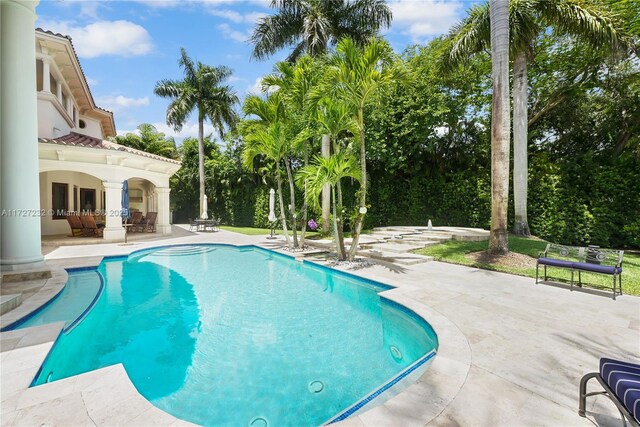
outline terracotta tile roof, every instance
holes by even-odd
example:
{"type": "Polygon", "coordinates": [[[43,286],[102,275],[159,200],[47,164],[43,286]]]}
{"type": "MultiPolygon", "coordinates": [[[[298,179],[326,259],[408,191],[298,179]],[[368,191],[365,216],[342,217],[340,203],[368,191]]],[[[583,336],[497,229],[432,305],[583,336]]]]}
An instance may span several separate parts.
{"type": "Polygon", "coordinates": [[[61,137],[51,139],[47,138],[39,138],[39,143],[45,143],[69,146],[84,147],[118,151],[122,151],[145,157],[164,161],[175,164],[182,164],[179,161],[132,148],[115,143],[111,141],[101,139],[88,136],[73,132],[69,134],[61,137]]]}

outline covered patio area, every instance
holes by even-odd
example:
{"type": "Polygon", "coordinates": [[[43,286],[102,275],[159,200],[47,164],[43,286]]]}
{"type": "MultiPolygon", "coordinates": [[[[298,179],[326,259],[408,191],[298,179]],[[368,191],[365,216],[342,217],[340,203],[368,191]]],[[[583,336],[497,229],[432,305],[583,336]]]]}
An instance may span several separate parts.
{"type": "Polygon", "coordinates": [[[169,178],[180,168],[180,162],[127,147],[112,142],[73,133],[62,137],[51,139],[40,138],[39,143],[40,196],[42,237],[55,236],[59,238],[74,235],[66,216],[92,215],[101,230],[91,237],[99,236],[106,241],[124,241],[126,230],[122,222],[127,216],[127,212],[123,212],[123,191],[127,193],[129,204],[129,217],[133,212],[138,217],[155,217],[154,231],[158,234],[170,234],[169,178]]]}

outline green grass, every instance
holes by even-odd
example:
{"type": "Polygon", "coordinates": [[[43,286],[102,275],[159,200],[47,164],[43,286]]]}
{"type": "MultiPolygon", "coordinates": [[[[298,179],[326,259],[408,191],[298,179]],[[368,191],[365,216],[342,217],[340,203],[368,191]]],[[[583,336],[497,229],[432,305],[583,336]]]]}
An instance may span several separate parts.
{"type": "MultiPolygon", "coordinates": [[[[224,230],[243,234],[248,235],[268,235],[271,233],[271,229],[260,228],[244,227],[238,227],[228,226],[222,225],[220,228],[224,230]]],[[[307,231],[305,234],[305,237],[312,237],[318,234],[317,232],[311,232],[307,231]]],[[[275,229],[275,235],[282,235],[283,233],[282,229],[275,229]]],[[[289,235],[291,235],[291,230],[289,230],[289,235]]]]}
{"type": "MultiPolygon", "coordinates": [[[[487,250],[487,242],[449,241],[414,251],[419,254],[431,256],[436,260],[491,270],[505,272],[535,278],[535,264],[531,267],[513,267],[477,262],[464,256],[465,254],[487,250]]],[[[640,254],[625,252],[623,260],[623,271],[622,278],[623,294],[640,295],[640,254]]],[[[509,247],[511,251],[537,258],[540,252],[544,251],[547,242],[539,239],[509,236],[509,247]]],[[[601,287],[611,289],[612,283],[612,277],[608,275],[588,273],[582,273],[582,281],[586,286],[601,287]]],[[[549,280],[570,281],[570,270],[558,268],[548,268],[549,280]]]]}

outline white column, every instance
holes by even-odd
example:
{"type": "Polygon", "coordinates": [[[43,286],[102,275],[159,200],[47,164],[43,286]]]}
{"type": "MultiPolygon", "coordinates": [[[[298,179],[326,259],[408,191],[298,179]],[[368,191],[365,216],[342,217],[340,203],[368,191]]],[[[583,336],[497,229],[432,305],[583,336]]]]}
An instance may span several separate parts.
{"type": "Polygon", "coordinates": [[[108,182],[104,181],[103,185],[105,189],[106,199],[105,213],[106,219],[106,226],[103,233],[103,238],[106,240],[123,240],[125,236],[125,230],[122,224],[121,210],[122,208],[122,194],[123,182],[108,182]]]}
{"type": "Polygon", "coordinates": [[[171,234],[170,215],[170,205],[169,200],[170,188],[166,187],[156,187],[156,201],[158,210],[158,214],[156,228],[158,233],[163,234],[171,234]]]}
{"type": "Polygon", "coordinates": [[[42,59],[43,69],[43,74],[42,78],[43,78],[42,84],[43,92],[47,92],[50,93],[51,91],[50,80],[50,59],[48,58],[44,58],[42,59]]]}
{"type": "Polygon", "coordinates": [[[0,104],[0,225],[1,232],[0,270],[6,271],[39,268],[45,266],[41,250],[41,221],[40,216],[37,103],[35,35],[34,29],[36,17],[35,8],[39,1],[1,0],[0,5],[0,50],[2,57],[0,67],[0,88],[2,88],[0,104]]]}
{"type": "Polygon", "coordinates": [[[62,86],[61,82],[58,81],[57,84],[57,91],[56,96],[61,104],[62,104],[62,99],[63,101],[62,94],[62,86]]]}

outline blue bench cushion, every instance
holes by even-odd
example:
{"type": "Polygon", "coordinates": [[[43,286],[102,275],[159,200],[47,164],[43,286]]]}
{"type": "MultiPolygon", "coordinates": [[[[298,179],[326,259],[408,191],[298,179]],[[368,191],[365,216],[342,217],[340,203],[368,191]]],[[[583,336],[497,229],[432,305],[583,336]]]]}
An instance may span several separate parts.
{"type": "Polygon", "coordinates": [[[600,368],[599,373],[604,382],[607,383],[618,399],[627,409],[636,421],[640,423],[640,365],[606,358],[600,358],[600,368]]]}
{"type": "Polygon", "coordinates": [[[599,273],[612,274],[619,274],[622,272],[622,268],[620,267],[611,266],[595,264],[587,263],[573,263],[573,267],[576,269],[595,272],[599,273]]]}
{"type": "Polygon", "coordinates": [[[573,261],[555,259],[551,258],[539,258],[538,260],[538,264],[553,266],[559,267],[572,268],[573,266],[573,261]]]}

